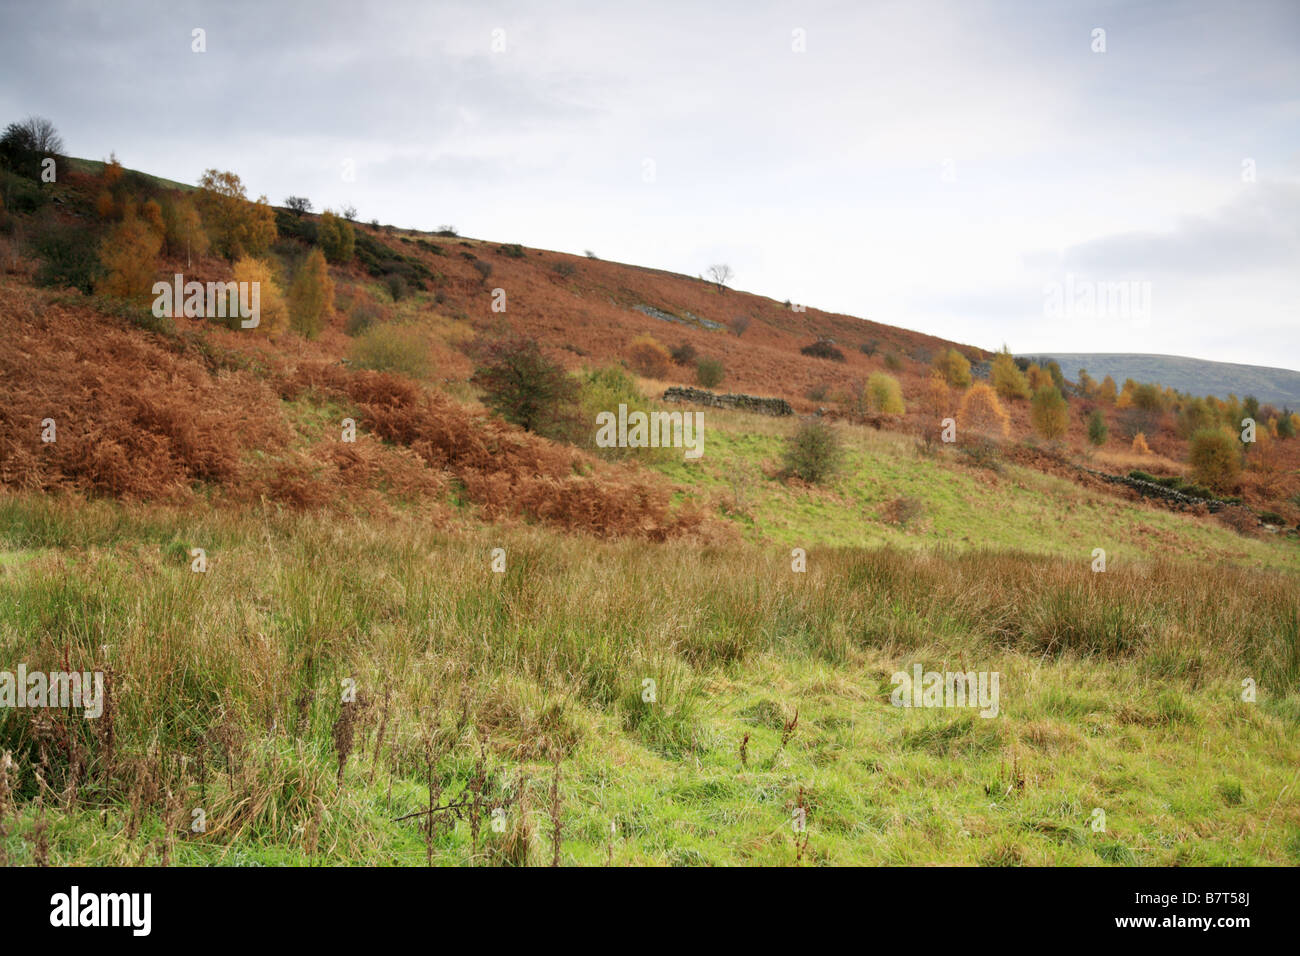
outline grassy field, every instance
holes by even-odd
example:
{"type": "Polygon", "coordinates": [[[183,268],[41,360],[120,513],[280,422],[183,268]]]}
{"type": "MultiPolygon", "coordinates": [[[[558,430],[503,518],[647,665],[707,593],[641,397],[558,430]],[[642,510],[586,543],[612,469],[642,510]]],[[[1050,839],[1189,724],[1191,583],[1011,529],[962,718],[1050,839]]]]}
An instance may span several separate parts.
{"type": "Polygon", "coordinates": [[[695,463],[669,457],[656,466],[697,495],[715,496],[735,512],[747,540],[800,546],[931,548],[938,544],[956,549],[1006,549],[1071,558],[1088,565],[1094,548],[1105,549],[1109,563],[1169,559],[1300,570],[1300,549],[1293,538],[1245,538],[1225,526],[1089,490],[1067,480],[1004,462],[1001,473],[965,465],[955,449],[939,447],[936,457],[921,456],[912,437],[846,425],[839,426],[847,451],[843,474],[825,489],[794,485],[770,478],[779,468],[784,437],[794,429],[793,421],[708,408],[704,457],[695,463]],[[890,521],[886,506],[902,496],[920,504],[920,513],[905,525],[890,521]]]}
{"type": "MultiPolygon", "coordinates": [[[[1300,864],[1300,596],[1294,575],[1267,568],[1191,565],[1182,560],[1119,560],[1103,575],[1047,532],[1025,531],[1025,544],[1059,556],[943,546],[886,531],[903,548],[828,548],[809,536],[807,572],[794,573],[787,544],[819,527],[815,512],[766,540],[727,546],[601,542],[525,526],[434,528],[414,519],[364,520],[251,509],[168,509],[17,495],[0,500],[0,660],[109,671],[111,708],[101,720],[9,710],[0,721],[0,749],[13,752],[0,843],[7,863],[533,863],[594,864],[1300,864]],[[970,709],[892,707],[892,673],[912,667],[1000,673],[1000,715],[986,720],[970,709]],[[430,832],[418,810],[451,803],[430,832]],[[191,571],[193,547],[206,549],[207,572],[191,571]],[[505,549],[505,572],[491,571],[493,548],[505,549]],[[1245,678],[1259,685],[1255,702],[1241,700],[1245,678]],[[358,703],[341,702],[350,680],[358,703]]],[[[870,496],[876,476],[863,474],[826,498],[842,520],[870,496]]],[[[952,473],[925,486],[954,482],[939,516],[982,488],[978,477],[952,473]]],[[[1161,516],[1136,508],[1109,533],[1161,516]]],[[[742,442],[711,433],[706,458],[742,442]]],[[[1246,555],[1248,564],[1286,563],[1268,550],[1246,555]]],[[[756,508],[783,510],[775,489],[756,508]]],[[[1027,509],[1037,491],[1029,482],[1017,495],[1027,509]]],[[[712,457],[700,480],[718,482],[712,457]]],[[[887,467],[912,469],[900,454],[887,467]]]]}

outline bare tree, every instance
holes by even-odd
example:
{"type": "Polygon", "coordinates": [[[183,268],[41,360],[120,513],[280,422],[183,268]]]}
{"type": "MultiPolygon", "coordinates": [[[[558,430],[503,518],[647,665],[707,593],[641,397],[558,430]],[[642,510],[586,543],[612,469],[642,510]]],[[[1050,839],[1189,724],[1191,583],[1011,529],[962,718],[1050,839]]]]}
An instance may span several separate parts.
{"type": "Polygon", "coordinates": [[[341,207],[341,214],[343,218],[350,221],[355,221],[357,214],[357,210],[355,206],[351,204],[346,204],[341,207]]]}
{"type": "Polygon", "coordinates": [[[732,268],[726,264],[713,264],[708,269],[708,274],[717,287],[719,292],[724,291],[726,284],[730,281],[734,274],[732,268]]]}
{"type": "Polygon", "coordinates": [[[47,119],[37,116],[30,116],[20,123],[11,124],[5,132],[16,131],[21,135],[24,147],[31,151],[43,154],[62,155],[65,147],[62,139],[53,123],[47,119]]]}
{"type": "Polygon", "coordinates": [[[741,314],[735,316],[729,324],[730,328],[737,337],[742,337],[751,324],[751,318],[747,315],[741,314]]]}
{"type": "Polygon", "coordinates": [[[305,213],[311,212],[312,208],[312,203],[308,198],[297,196],[290,196],[285,199],[285,206],[297,216],[301,217],[305,213]]]}

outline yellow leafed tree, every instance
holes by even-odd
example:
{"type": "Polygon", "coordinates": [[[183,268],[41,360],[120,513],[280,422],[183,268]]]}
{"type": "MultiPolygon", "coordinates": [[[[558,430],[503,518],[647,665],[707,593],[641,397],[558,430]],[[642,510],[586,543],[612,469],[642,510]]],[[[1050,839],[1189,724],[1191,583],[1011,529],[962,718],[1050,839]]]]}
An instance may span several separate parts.
{"type": "MultiPolygon", "coordinates": [[[[233,268],[235,282],[258,283],[260,311],[260,321],[257,330],[269,336],[280,334],[288,325],[288,311],[282,291],[275,278],[273,266],[267,261],[245,256],[236,261],[233,268]]],[[[237,328],[240,321],[237,316],[231,323],[237,328]]]]}

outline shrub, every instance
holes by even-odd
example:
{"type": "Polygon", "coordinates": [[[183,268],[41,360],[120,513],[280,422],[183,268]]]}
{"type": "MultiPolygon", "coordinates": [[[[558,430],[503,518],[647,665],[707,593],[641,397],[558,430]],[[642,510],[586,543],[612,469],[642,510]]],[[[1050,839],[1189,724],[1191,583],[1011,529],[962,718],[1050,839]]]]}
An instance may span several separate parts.
{"type": "Polygon", "coordinates": [[[748,315],[737,315],[730,321],[729,326],[732,331],[738,338],[743,336],[745,332],[750,327],[751,319],[748,315]]]}
{"type": "Polygon", "coordinates": [[[1099,447],[1105,444],[1108,438],[1109,430],[1102,409],[1093,409],[1088,421],[1087,432],[1089,441],[1095,446],[1099,447]]]}
{"type": "Polygon", "coordinates": [[[810,400],[816,402],[820,402],[825,400],[829,392],[829,386],[824,383],[811,386],[804,395],[810,400]]]}
{"type": "Polygon", "coordinates": [[[1034,394],[1031,411],[1031,415],[1035,430],[1045,439],[1052,441],[1058,440],[1065,436],[1069,422],[1069,414],[1068,405],[1056,386],[1048,384],[1042,387],[1034,394]]]}
{"type": "Polygon", "coordinates": [[[948,385],[955,388],[965,388],[970,386],[972,381],[970,361],[954,348],[949,348],[935,359],[934,367],[941,374],[948,385]]]}
{"type": "Polygon", "coordinates": [[[991,371],[991,379],[998,396],[1004,399],[1029,399],[1031,394],[1029,384],[1024,374],[1016,364],[1015,360],[1005,346],[994,358],[991,371]]]}
{"type": "Polygon", "coordinates": [[[822,338],[815,342],[800,349],[801,353],[807,356],[842,362],[846,361],[842,351],[830,339],[822,338]]]}
{"type": "Polygon", "coordinates": [[[559,437],[568,432],[573,403],[578,395],[578,384],[560,364],[546,357],[535,339],[515,335],[490,343],[482,348],[472,381],[484,389],[486,405],[507,421],[530,431],[550,437],[559,437]]]}
{"type": "Polygon", "coordinates": [[[713,388],[721,384],[725,376],[725,369],[721,360],[711,357],[701,357],[698,362],[696,368],[696,380],[699,385],[705,388],[713,388]]]}
{"type": "Polygon", "coordinates": [[[91,230],[83,226],[50,224],[40,229],[32,246],[41,260],[35,276],[36,283],[43,286],[75,288],[85,293],[91,293],[98,270],[95,236],[91,230]]]}
{"type": "Polygon", "coordinates": [[[870,407],[879,414],[902,415],[906,410],[899,382],[894,377],[877,371],[868,378],[866,389],[870,407]]]}
{"type": "Polygon", "coordinates": [[[633,340],[629,347],[628,356],[631,367],[640,375],[650,378],[665,378],[668,374],[672,358],[667,349],[650,335],[642,335],[633,340]]]}
{"type": "Polygon", "coordinates": [[[395,273],[391,273],[384,276],[383,284],[395,303],[408,295],[409,287],[404,277],[395,273]]]}
{"type": "Polygon", "coordinates": [[[391,324],[380,324],[368,328],[353,342],[350,352],[350,361],[357,367],[382,372],[398,373],[417,379],[428,378],[433,372],[424,335],[416,327],[391,324]]]}
{"type": "Polygon", "coordinates": [[[903,366],[903,361],[892,351],[885,354],[883,360],[885,367],[891,371],[900,371],[903,366]]]}
{"type": "Polygon", "coordinates": [[[498,247],[497,252],[504,256],[517,259],[524,258],[526,254],[522,246],[516,242],[511,244],[504,244],[498,247]]]}
{"type": "Polygon", "coordinates": [[[681,343],[671,349],[671,356],[673,361],[679,365],[690,365],[696,361],[698,354],[694,346],[688,343],[681,343]]]}
{"type": "Polygon", "coordinates": [[[1240,444],[1234,436],[1217,429],[1205,429],[1193,435],[1189,452],[1189,462],[1196,480],[1217,492],[1229,492],[1234,489],[1240,478],[1242,459],[1240,444]]]}
{"type": "Polygon", "coordinates": [[[859,348],[860,352],[870,357],[875,355],[878,350],[878,342],[874,340],[862,343],[860,343],[859,348]]]}
{"type": "Polygon", "coordinates": [[[923,502],[911,497],[903,496],[892,499],[882,508],[881,517],[885,523],[898,526],[905,529],[924,516],[925,508],[923,502]]]}
{"type": "Polygon", "coordinates": [[[1151,454],[1151,450],[1146,442],[1144,433],[1139,431],[1134,436],[1131,445],[1131,451],[1136,454],[1143,455],[1147,455],[1151,454]]]}
{"type": "Polygon", "coordinates": [[[576,272],[576,267],[568,262],[561,261],[556,263],[552,266],[552,270],[557,274],[563,277],[572,277],[576,272]]]}
{"type": "Polygon", "coordinates": [[[481,283],[485,283],[488,278],[492,275],[493,269],[492,264],[484,260],[474,259],[473,263],[473,267],[479,274],[481,283]]]}
{"type": "Polygon", "coordinates": [[[998,400],[996,392],[991,385],[982,382],[975,385],[964,394],[958,410],[957,419],[963,434],[969,433],[974,436],[981,435],[1005,439],[1010,436],[1010,417],[998,400]]]}
{"type": "Polygon", "coordinates": [[[356,302],[349,311],[349,316],[345,325],[344,330],[348,336],[355,337],[360,335],[380,321],[383,316],[383,312],[377,304],[365,299],[361,299],[356,302]]]}
{"type": "Polygon", "coordinates": [[[820,484],[832,478],[843,462],[843,450],[840,437],[830,425],[820,418],[811,418],[800,423],[793,434],[787,439],[783,459],[785,473],[812,484],[820,484]]]}

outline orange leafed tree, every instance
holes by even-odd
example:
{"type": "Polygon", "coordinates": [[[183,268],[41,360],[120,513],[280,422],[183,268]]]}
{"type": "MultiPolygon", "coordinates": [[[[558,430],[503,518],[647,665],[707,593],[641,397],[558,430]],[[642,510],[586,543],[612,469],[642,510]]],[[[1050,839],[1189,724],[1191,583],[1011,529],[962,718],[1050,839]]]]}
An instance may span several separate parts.
{"type": "Polygon", "coordinates": [[[144,221],[132,216],[117,225],[101,243],[100,260],[105,273],[97,285],[97,290],[104,294],[133,301],[143,301],[149,298],[163,237],[144,221]]]}
{"type": "Polygon", "coordinates": [[[964,394],[958,412],[958,422],[964,434],[984,435],[989,437],[1006,439],[1010,437],[1010,417],[999,401],[993,387],[984,381],[976,384],[964,394]]]}

